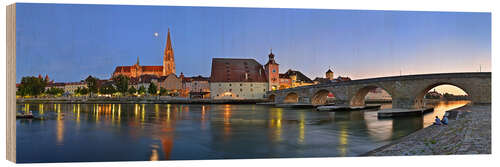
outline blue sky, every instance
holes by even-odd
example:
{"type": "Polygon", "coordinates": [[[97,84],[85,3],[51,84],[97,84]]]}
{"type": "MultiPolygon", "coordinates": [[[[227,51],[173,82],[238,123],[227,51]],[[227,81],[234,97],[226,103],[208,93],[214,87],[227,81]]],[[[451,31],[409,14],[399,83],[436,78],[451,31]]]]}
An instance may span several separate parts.
{"type": "Polygon", "coordinates": [[[199,75],[210,76],[211,59],[216,57],[253,58],[263,64],[267,63],[267,56],[271,47],[282,72],[290,69],[299,70],[312,79],[323,75],[330,66],[336,75],[349,76],[354,79],[406,74],[438,73],[443,72],[476,72],[481,67],[483,71],[491,71],[491,13],[428,12],[335,10],[281,9],[259,8],[229,8],[146,6],[76,5],[46,4],[17,4],[17,82],[22,76],[47,74],[57,82],[79,81],[90,75],[102,78],[109,78],[117,65],[134,65],[138,56],[142,65],[161,65],[167,32],[170,27],[175,57],[177,74],[183,73],[188,76],[199,75]],[[156,31],[160,36],[153,36],[156,31]]]}

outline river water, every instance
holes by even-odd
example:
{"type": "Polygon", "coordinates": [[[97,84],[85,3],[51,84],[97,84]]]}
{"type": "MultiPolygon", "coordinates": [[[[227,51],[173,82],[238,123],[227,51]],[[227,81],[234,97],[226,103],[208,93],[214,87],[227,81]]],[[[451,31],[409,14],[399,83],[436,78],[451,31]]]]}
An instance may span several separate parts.
{"type": "MultiPolygon", "coordinates": [[[[377,119],[377,111],[325,112],[318,112],[313,109],[277,108],[264,105],[208,105],[154,104],[17,104],[17,112],[30,111],[40,119],[26,120],[20,119],[16,120],[17,142],[17,162],[59,162],[82,161],[161,160],[178,160],[236,158],[328,157],[357,156],[395,140],[432,124],[435,115],[442,117],[445,111],[465,105],[470,101],[456,101],[435,103],[435,112],[421,116],[415,116],[390,119],[377,119]]],[[[391,104],[384,104],[381,108],[390,108],[391,104]]]]}

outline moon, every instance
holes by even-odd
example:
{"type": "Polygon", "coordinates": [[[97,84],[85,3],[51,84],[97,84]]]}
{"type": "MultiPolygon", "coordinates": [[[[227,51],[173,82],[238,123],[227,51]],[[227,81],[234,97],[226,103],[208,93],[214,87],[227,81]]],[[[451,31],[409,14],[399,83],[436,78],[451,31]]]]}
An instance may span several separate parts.
{"type": "Polygon", "coordinates": [[[158,32],[155,32],[154,35],[156,37],[158,37],[159,33],[158,35],[158,32]]]}

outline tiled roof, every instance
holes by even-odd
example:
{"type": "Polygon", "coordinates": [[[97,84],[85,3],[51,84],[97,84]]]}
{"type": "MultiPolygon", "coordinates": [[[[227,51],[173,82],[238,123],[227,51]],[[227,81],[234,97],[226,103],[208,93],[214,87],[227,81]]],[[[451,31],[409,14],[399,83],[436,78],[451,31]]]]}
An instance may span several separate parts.
{"type": "Polygon", "coordinates": [[[322,83],[333,82],[327,78],[322,78],[318,77],[316,78],[312,81],[322,83]]]}
{"type": "Polygon", "coordinates": [[[117,66],[115,70],[115,72],[131,72],[131,67],[133,66],[117,66]]]}
{"type": "Polygon", "coordinates": [[[187,80],[184,82],[199,81],[208,81],[211,79],[208,77],[204,77],[200,75],[199,76],[189,77],[184,77],[184,80],[187,80]]]}
{"type": "Polygon", "coordinates": [[[151,83],[151,80],[155,79],[159,80],[160,78],[158,76],[154,75],[150,75],[146,74],[148,75],[142,75],[139,77],[139,81],[137,82],[142,83],[151,83]]]}
{"type": "Polygon", "coordinates": [[[289,69],[287,72],[282,75],[283,74],[280,74],[280,78],[290,78],[290,76],[295,75],[297,76],[297,81],[303,81],[305,83],[313,83],[313,81],[309,78],[299,71],[296,71],[289,69]]]}
{"type": "Polygon", "coordinates": [[[141,66],[143,72],[150,71],[158,72],[159,71],[163,71],[163,66],[141,66]]]}
{"type": "Polygon", "coordinates": [[[222,58],[212,58],[212,67],[210,81],[213,82],[267,82],[264,69],[262,65],[253,59],[244,59],[222,58]]]}
{"type": "MultiPolygon", "coordinates": [[[[140,66],[143,72],[159,72],[163,71],[163,66],[140,66]]],[[[135,67],[133,66],[117,66],[115,69],[115,73],[118,72],[123,72],[127,73],[131,72],[131,69],[135,67]]]]}

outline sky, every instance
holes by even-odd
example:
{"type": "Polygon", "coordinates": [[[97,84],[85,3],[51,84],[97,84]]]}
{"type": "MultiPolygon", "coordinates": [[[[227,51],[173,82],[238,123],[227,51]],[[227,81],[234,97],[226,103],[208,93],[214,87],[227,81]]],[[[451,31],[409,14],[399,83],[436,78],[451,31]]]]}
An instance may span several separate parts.
{"type": "Polygon", "coordinates": [[[348,76],[355,79],[402,75],[434,73],[491,71],[491,13],[390,11],[294,9],[191,7],[96,5],[30,4],[17,4],[17,63],[16,69],[17,83],[24,76],[48,75],[57,82],[66,82],[79,81],[91,75],[101,78],[110,78],[116,66],[133,65],[139,56],[141,65],[161,65],[165,47],[167,31],[171,31],[177,74],[210,76],[211,58],[252,58],[265,65],[271,48],[280,66],[280,73],[290,69],[299,70],[310,78],[323,77],[329,67],[334,71],[335,76],[348,76]]]}

